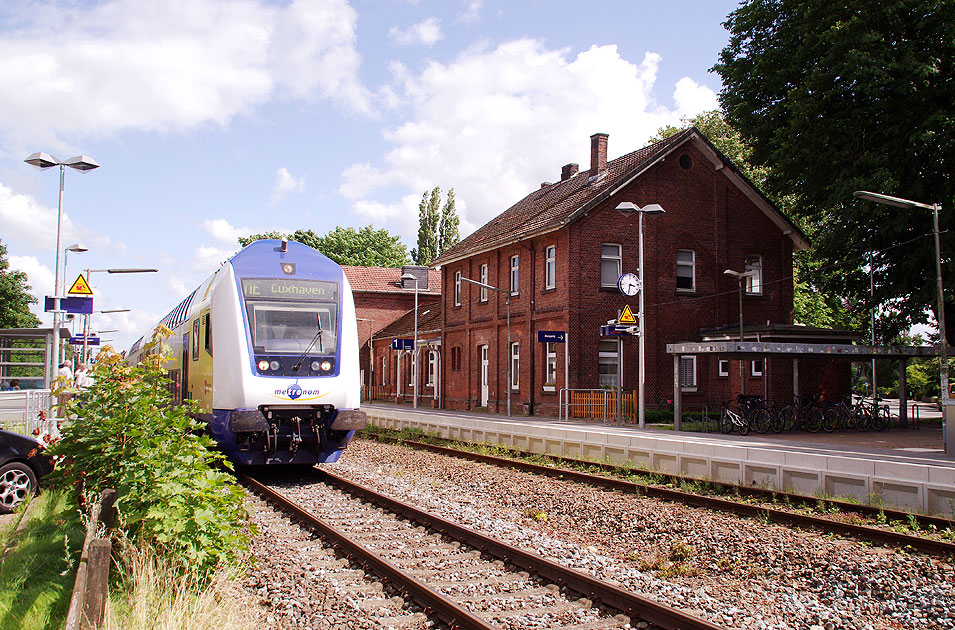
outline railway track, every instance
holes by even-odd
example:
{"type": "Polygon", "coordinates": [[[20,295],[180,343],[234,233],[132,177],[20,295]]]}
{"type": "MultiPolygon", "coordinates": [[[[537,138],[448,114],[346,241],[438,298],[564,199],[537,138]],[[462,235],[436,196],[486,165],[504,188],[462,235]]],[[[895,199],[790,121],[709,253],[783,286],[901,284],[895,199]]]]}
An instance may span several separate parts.
{"type": "Polygon", "coordinates": [[[288,485],[240,475],[240,481],[253,492],[278,507],[372,573],[376,574],[447,627],[480,630],[509,630],[513,628],[570,628],[582,630],[640,627],[689,630],[718,630],[719,626],[533,554],[385,496],[323,470],[311,469],[288,485]],[[287,486],[280,491],[273,485],[287,486]]]}
{"type": "MultiPolygon", "coordinates": [[[[955,543],[801,513],[669,488],[587,473],[563,467],[548,466],[517,459],[504,458],[421,442],[397,438],[389,441],[436,453],[547,476],[569,479],[607,489],[639,494],[699,507],[727,512],[746,517],[753,517],[784,525],[817,530],[895,547],[906,547],[927,553],[955,557],[955,543]]],[[[955,523],[951,520],[825,499],[824,504],[840,510],[873,516],[881,513],[887,519],[906,523],[911,520],[921,527],[955,531],[955,523]]],[[[784,501],[795,505],[818,501],[808,497],[759,488],[709,482],[742,496],[767,501],[784,501]]],[[[612,474],[633,474],[634,470],[608,464],[600,464],[551,455],[542,455],[557,464],[597,467],[612,474]]],[[[698,481],[669,475],[660,475],[669,482],[698,481]]],[[[517,456],[530,457],[543,457],[538,453],[516,451],[517,456]]]]}

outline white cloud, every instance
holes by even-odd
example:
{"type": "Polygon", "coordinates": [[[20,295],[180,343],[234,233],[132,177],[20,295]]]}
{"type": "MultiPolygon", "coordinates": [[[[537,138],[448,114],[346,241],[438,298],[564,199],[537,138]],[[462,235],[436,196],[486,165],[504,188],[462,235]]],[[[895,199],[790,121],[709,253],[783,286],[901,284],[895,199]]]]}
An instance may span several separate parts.
{"type": "Polygon", "coordinates": [[[457,20],[460,22],[468,24],[477,21],[480,17],[480,12],[483,4],[483,0],[464,0],[465,9],[458,13],[457,20]]]}
{"type": "Polygon", "coordinates": [[[285,94],[304,99],[325,97],[350,112],[369,112],[368,95],[356,76],[361,60],[356,48],[357,12],[344,0],[295,0],[280,7],[265,0],[192,0],[188,2],[144,3],[137,0],[108,0],[90,7],[87,3],[37,7],[21,15],[20,27],[0,33],[0,53],[5,69],[0,75],[0,132],[42,146],[63,147],[63,138],[75,133],[101,137],[125,129],[182,130],[208,123],[221,125],[271,99],[285,94]]]}
{"type": "MultiPolygon", "coordinates": [[[[191,263],[194,270],[209,275],[216,271],[219,267],[236,253],[238,246],[231,249],[226,249],[200,245],[193,256],[191,263]]],[[[201,278],[192,282],[184,281],[184,284],[188,284],[190,291],[201,282],[201,278]]]]}
{"type": "MultiPolygon", "coordinates": [[[[3,241],[16,240],[29,242],[34,249],[52,252],[50,257],[55,256],[57,221],[57,209],[43,206],[30,196],[16,192],[0,182],[0,223],[3,227],[3,241]]],[[[61,242],[66,246],[74,242],[83,242],[82,233],[72,222],[64,209],[62,220],[61,242]]]]}
{"type": "Polygon", "coordinates": [[[356,164],[344,170],[339,192],[352,201],[355,212],[379,222],[391,221],[403,227],[402,233],[413,241],[416,222],[415,210],[422,191],[437,185],[455,189],[463,236],[536,189],[540,182],[558,180],[562,165],[576,161],[584,171],[589,168],[590,135],[597,132],[609,133],[609,158],[641,148],[662,125],[675,124],[715,104],[716,94],[688,79],[679,82],[674,93],[676,106],[670,109],[656,101],[654,89],[661,56],[648,52],[638,65],[620,57],[616,46],[595,46],[572,57],[568,50],[550,50],[537,40],[521,39],[492,48],[473,48],[447,64],[433,62],[416,75],[403,66],[393,66],[396,95],[411,109],[407,121],[383,133],[392,147],[380,164],[356,164]],[[401,197],[397,200],[384,199],[386,186],[401,197]],[[406,195],[415,201],[409,208],[406,195]]]}
{"type": "Polygon", "coordinates": [[[443,38],[443,34],[441,30],[440,21],[436,18],[430,17],[405,29],[394,27],[389,28],[389,37],[396,43],[401,46],[408,46],[418,44],[430,47],[443,38]]]}
{"type": "Polygon", "coordinates": [[[200,227],[216,240],[224,244],[235,245],[238,241],[238,237],[247,236],[254,233],[253,229],[245,226],[241,227],[232,226],[225,218],[210,220],[204,220],[200,227]]]}
{"type": "Polygon", "coordinates": [[[275,181],[271,195],[270,200],[273,205],[279,203],[286,198],[289,193],[295,192],[300,193],[304,191],[305,185],[305,181],[304,177],[296,178],[284,167],[280,167],[276,173],[275,181]]]}
{"type": "Polygon", "coordinates": [[[11,269],[24,272],[28,278],[27,283],[30,287],[30,294],[38,298],[38,303],[31,306],[31,311],[40,318],[44,325],[52,325],[52,316],[44,312],[45,296],[54,295],[54,271],[42,263],[35,256],[18,256],[10,255],[8,261],[11,269]]]}

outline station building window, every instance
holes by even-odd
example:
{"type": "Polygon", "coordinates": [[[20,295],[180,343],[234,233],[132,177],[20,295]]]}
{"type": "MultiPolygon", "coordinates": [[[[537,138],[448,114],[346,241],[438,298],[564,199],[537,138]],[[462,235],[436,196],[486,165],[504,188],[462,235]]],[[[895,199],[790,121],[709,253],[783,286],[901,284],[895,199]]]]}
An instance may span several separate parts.
{"type": "Polygon", "coordinates": [[[557,344],[549,342],[545,344],[545,389],[552,391],[555,389],[557,377],[557,344]]]}
{"type": "Polygon", "coordinates": [[[546,248],[545,253],[545,289],[553,289],[556,285],[556,246],[551,245],[546,248]]]}
{"type": "Polygon", "coordinates": [[[676,259],[676,290],[695,291],[695,252],[692,250],[677,250],[676,259]]]}
{"type": "Polygon", "coordinates": [[[752,272],[752,274],[745,277],[745,294],[760,295],[763,291],[762,262],[762,257],[758,255],[749,255],[745,260],[744,273],[752,272]]]}
{"type": "Polygon", "coordinates": [[[519,295],[519,255],[510,256],[510,289],[511,295],[519,295]]]}
{"type": "MultiPolygon", "coordinates": [[[[488,284],[488,265],[489,264],[485,263],[480,266],[480,282],[486,285],[488,284]]],[[[484,287],[480,287],[479,302],[488,302],[488,289],[484,287]]]]}
{"type": "Polygon", "coordinates": [[[515,390],[519,389],[519,384],[520,350],[519,343],[515,342],[511,344],[511,388],[515,390]]]}
{"type": "Polygon", "coordinates": [[[598,383],[600,387],[616,387],[618,374],[618,344],[616,340],[601,340],[598,344],[598,383]]]}
{"type": "Polygon", "coordinates": [[[603,243],[601,253],[601,286],[606,287],[616,287],[617,282],[622,272],[622,248],[621,244],[603,243]]]}
{"type": "Polygon", "coordinates": [[[697,356],[680,356],[680,383],[682,391],[696,391],[697,387],[697,379],[696,372],[697,356]]]}

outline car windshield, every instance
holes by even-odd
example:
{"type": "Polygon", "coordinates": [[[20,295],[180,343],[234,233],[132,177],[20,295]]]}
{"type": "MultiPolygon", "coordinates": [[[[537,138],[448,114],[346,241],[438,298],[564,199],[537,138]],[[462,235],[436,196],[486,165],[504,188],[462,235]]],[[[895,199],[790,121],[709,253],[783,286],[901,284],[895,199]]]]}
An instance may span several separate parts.
{"type": "Polygon", "coordinates": [[[312,343],[312,351],[319,354],[335,354],[337,347],[338,317],[338,284],[333,282],[292,279],[242,279],[242,288],[245,299],[251,339],[254,352],[267,354],[280,353],[304,353],[312,343]],[[320,339],[315,339],[320,329],[322,333],[320,339]]]}

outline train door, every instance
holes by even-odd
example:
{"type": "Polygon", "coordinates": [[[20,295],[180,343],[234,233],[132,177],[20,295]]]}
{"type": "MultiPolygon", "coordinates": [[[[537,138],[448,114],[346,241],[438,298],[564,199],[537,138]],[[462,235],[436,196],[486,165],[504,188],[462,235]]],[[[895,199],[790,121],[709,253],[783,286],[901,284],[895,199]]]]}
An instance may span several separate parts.
{"type": "Polygon", "coordinates": [[[181,357],[182,361],[181,376],[180,399],[178,403],[191,397],[189,393],[190,381],[189,377],[190,351],[190,334],[187,332],[182,335],[181,357]]]}
{"type": "Polygon", "coordinates": [[[209,308],[205,308],[193,322],[191,380],[193,384],[191,390],[191,397],[199,402],[203,411],[207,413],[212,410],[213,370],[212,325],[209,308]]]}
{"type": "Polygon", "coordinates": [[[489,399],[489,369],[488,346],[485,345],[480,346],[481,370],[481,407],[487,407],[489,399]]]}

